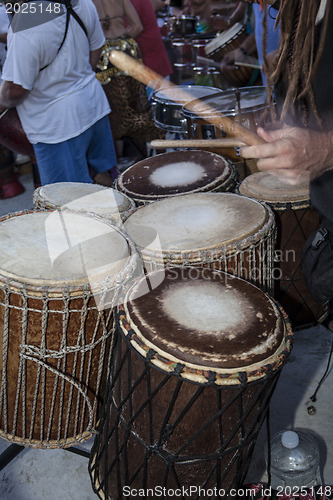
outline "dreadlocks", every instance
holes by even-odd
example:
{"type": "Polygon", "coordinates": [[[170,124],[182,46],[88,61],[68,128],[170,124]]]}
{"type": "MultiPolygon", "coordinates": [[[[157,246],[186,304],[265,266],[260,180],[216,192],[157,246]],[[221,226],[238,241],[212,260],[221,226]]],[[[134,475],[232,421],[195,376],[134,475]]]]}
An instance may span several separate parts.
{"type": "MultiPolygon", "coordinates": [[[[277,59],[275,63],[275,68],[271,73],[267,72],[267,80],[269,92],[272,85],[282,82],[286,90],[285,99],[280,116],[281,121],[290,111],[295,118],[301,119],[304,125],[308,124],[309,113],[313,112],[320,125],[321,121],[315,103],[311,82],[317,69],[323,50],[326,37],[331,0],[327,0],[327,4],[321,28],[318,44],[315,47],[315,23],[319,4],[318,0],[281,0],[281,6],[275,23],[280,25],[280,41],[277,59]]],[[[264,62],[266,72],[268,68],[267,59],[265,53],[264,62]]],[[[264,28],[264,43],[268,29],[264,28]]]]}

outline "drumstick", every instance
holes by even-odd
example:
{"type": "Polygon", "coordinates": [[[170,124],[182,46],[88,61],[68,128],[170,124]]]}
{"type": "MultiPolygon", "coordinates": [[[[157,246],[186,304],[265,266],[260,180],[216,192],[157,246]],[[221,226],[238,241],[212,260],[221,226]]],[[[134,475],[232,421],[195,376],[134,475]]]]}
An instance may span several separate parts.
{"type": "Polygon", "coordinates": [[[193,139],[159,140],[152,140],[150,144],[153,148],[157,149],[172,148],[211,148],[227,148],[240,147],[245,146],[245,143],[240,140],[236,138],[226,139],[193,139]]]}
{"type": "Polygon", "coordinates": [[[220,63],[212,59],[201,56],[197,56],[197,61],[203,63],[208,63],[215,67],[219,68],[220,67],[220,63]]]}
{"type": "MultiPolygon", "coordinates": [[[[236,61],[234,62],[234,66],[242,66],[257,69],[262,69],[262,67],[259,63],[259,61],[254,58],[249,58],[252,60],[240,62],[242,61],[236,61]]],[[[208,63],[218,68],[220,67],[220,63],[208,58],[201,56],[197,56],[197,58],[198,62],[207,63],[208,63]]]]}
{"type": "Polygon", "coordinates": [[[259,63],[255,63],[243,62],[235,61],[234,64],[234,66],[242,66],[257,69],[262,69],[262,67],[259,63]]]}
{"type": "MultiPolygon", "coordinates": [[[[116,50],[112,50],[109,56],[110,62],[121,70],[125,72],[130,76],[150,87],[156,90],[163,88],[176,87],[175,85],[138,61],[121,51],[116,50]]],[[[251,145],[266,143],[257,134],[239,124],[236,120],[232,120],[221,113],[217,113],[216,109],[201,101],[202,106],[200,111],[195,109],[196,114],[204,113],[208,118],[203,117],[208,123],[220,128],[222,127],[225,132],[238,137],[246,144],[251,145]]],[[[186,108],[191,110],[191,106],[190,101],[193,101],[193,96],[177,86],[177,100],[186,101],[186,108]]]]}

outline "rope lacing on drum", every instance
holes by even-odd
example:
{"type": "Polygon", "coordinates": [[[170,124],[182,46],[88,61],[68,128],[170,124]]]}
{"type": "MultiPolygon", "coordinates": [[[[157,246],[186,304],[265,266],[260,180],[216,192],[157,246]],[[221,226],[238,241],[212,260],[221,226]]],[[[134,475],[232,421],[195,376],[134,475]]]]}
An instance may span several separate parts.
{"type": "MultiPolygon", "coordinates": [[[[207,414],[203,405],[207,385],[191,383],[173,374],[158,370],[159,376],[155,379],[156,369],[147,358],[140,357],[142,365],[135,380],[133,369],[138,361],[137,353],[134,353],[130,342],[123,342],[119,331],[110,374],[109,385],[97,436],[92,450],[89,468],[95,492],[108,498],[117,496],[116,490],[121,491],[124,484],[128,486],[137,485],[136,481],[142,481],[142,488],[147,480],[148,460],[154,455],[160,458],[165,467],[164,478],[162,469],[159,485],[167,488],[170,473],[176,484],[181,485],[181,479],[178,475],[178,466],[201,464],[208,464],[207,476],[202,487],[209,485],[211,480],[219,487],[225,486],[225,481],[229,481],[229,474],[234,474],[234,470],[246,472],[250,459],[246,452],[253,446],[266,415],[270,398],[278,378],[269,373],[266,378],[249,383],[243,382],[233,387],[230,394],[230,386],[209,385],[208,390],[214,391],[216,406],[207,408],[207,414]],[[206,433],[218,428],[216,449],[204,452],[199,445],[194,453],[195,445],[205,439],[206,433]],[[183,435],[182,429],[188,419],[196,415],[200,425],[193,427],[191,436],[170,442],[170,438],[178,431],[177,436],[183,435]],[[166,401],[163,420],[156,418],[155,403],[166,401]],[[143,453],[136,453],[135,464],[132,457],[130,466],[127,458],[134,445],[137,451],[142,447],[143,453]],[[229,411],[235,412],[232,420],[224,414],[229,411]],[[187,394],[187,386],[193,387],[193,391],[187,394]],[[112,478],[112,492],[107,480],[112,478]],[[146,393],[146,399],[141,398],[146,393]]],[[[238,484],[242,484],[243,475],[238,484]]]]}
{"type": "Polygon", "coordinates": [[[104,364],[110,353],[114,329],[112,309],[97,311],[97,317],[92,328],[86,329],[87,316],[97,310],[95,302],[91,305],[91,293],[87,290],[72,296],[70,291],[62,290],[61,296],[54,298],[47,288],[34,293],[27,292],[24,288],[17,289],[10,279],[2,288],[0,306],[4,308],[3,334],[2,377],[0,391],[0,409],[1,435],[9,441],[20,441],[33,447],[63,447],[81,441],[82,437],[94,433],[93,429],[102,377],[105,378],[104,364]],[[22,330],[17,332],[17,337],[19,361],[16,368],[17,380],[8,381],[8,354],[11,316],[13,310],[22,330]],[[56,336],[60,345],[57,350],[48,348],[49,337],[48,330],[52,315],[60,318],[61,324],[60,330],[56,336]],[[75,338],[76,345],[67,345],[67,338],[71,314],[75,316],[79,322],[75,338]],[[33,331],[28,331],[35,323],[40,334],[36,340],[40,345],[28,344],[28,336],[32,338],[33,331]],[[88,394],[88,390],[92,391],[90,378],[92,369],[95,369],[93,394],[88,394]],[[92,356],[96,346],[100,350],[92,366],[92,356]],[[37,366],[32,379],[28,379],[28,368],[30,375],[32,365],[37,366]],[[8,398],[8,383],[13,393],[13,383],[17,383],[13,394],[8,398]],[[51,373],[55,376],[47,382],[47,378],[51,373]],[[78,392],[74,401],[74,388],[78,392]],[[8,399],[13,402],[9,409],[8,399]],[[85,338],[88,332],[90,341],[85,338]],[[76,411],[72,411],[75,403],[76,411]],[[52,437],[51,432],[58,437],[52,437]],[[76,301],[81,303],[79,308],[76,301]]]}

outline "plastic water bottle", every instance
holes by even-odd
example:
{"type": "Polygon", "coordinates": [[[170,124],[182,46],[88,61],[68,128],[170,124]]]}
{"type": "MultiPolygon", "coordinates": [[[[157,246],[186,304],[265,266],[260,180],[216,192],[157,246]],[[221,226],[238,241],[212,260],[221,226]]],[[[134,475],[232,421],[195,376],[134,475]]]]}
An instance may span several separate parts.
{"type": "MultiPolygon", "coordinates": [[[[286,487],[293,488],[310,488],[322,484],[319,466],[319,449],[317,444],[312,436],[302,431],[281,431],[274,436],[271,443],[271,456],[270,460],[271,464],[271,488],[278,490],[285,489],[286,487]]],[[[268,450],[266,450],[266,464],[268,464],[268,450]]]]}

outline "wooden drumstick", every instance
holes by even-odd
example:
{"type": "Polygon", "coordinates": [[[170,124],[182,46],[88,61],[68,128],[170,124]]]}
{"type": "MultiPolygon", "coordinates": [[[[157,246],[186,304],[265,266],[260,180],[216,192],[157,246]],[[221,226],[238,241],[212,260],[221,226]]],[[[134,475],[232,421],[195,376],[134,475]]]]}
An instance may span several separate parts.
{"type": "MultiPolygon", "coordinates": [[[[109,56],[110,62],[121,70],[125,72],[130,76],[150,87],[156,90],[164,88],[176,87],[175,85],[158,74],[135,59],[129,56],[122,51],[112,50],[109,56]]],[[[210,118],[201,117],[208,123],[213,125],[217,128],[221,128],[230,135],[239,137],[241,141],[248,145],[263,144],[266,142],[257,135],[257,134],[239,124],[236,119],[233,120],[225,116],[212,107],[201,101],[202,106],[200,112],[196,107],[195,112],[199,117],[201,112],[210,118]]],[[[191,107],[190,102],[193,101],[193,96],[189,93],[177,86],[177,100],[186,102],[186,108],[191,111],[191,107]]]]}
{"type": "Polygon", "coordinates": [[[171,148],[199,148],[197,149],[206,148],[230,148],[246,146],[244,142],[236,138],[224,139],[186,139],[164,140],[152,140],[150,144],[152,148],[158,149],[171,148]]]}

